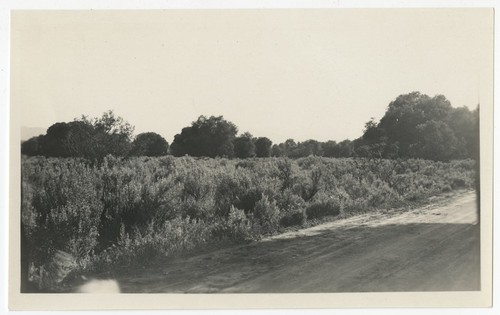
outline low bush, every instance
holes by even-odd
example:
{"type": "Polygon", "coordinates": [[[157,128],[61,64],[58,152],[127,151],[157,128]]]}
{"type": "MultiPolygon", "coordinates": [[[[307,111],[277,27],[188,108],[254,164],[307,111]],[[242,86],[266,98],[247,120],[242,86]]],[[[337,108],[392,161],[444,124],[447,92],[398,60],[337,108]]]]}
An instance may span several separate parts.
{"type": "Polygon", "coordinates": [[[126,159],[107,156],[97,165],[82,159],[23,157],[21,172],[21,216],[27,239],[22,247],[27,249],[33,277],[47,269],[59,251],[68,252],[75,260],[75,268],[84,270],[105,268],[113,264],[127,264],[149,261],[203,245],[209,242],[254,240],[277,231],[282,227],[303,225],[306,220],[394,207],[406,201],[423,200],[430,196],[456,189],[474,189],[476,164],[473,160],[453,161],[447,163],[422,160],[374,160],[359,158],[336,159],[312,157],[295,160],[287,158],[263,158],[247,160],[236,160],[183,157],[175,158],[170,156],[153,158],[135,157],[126,159]]]}
{"type": "Polygon", "coordinates": [[[321,218],[327,216],[336,216],[340,214],[341,208],[338,202],[336,202],[333,198],[329,200],[325,200],[313,203],[307,207],[305,212],[308,219],[316,219],[321,218]]]}
{"type": "Polygon", "coordinates": [[[295,212],[299,210],[303,210],[305,207],[306,202],[303,200],[301,196],[295,194],[289,189],[285,190],[283,193],[277,197],[277,204],[281,210],[285,213],[291,212],[295,212]]]}
{"type": "Polygon", "coordinates": [[[150,263],[155,259],[161,257],[166,257],[176,253],[194,248],[209,241],[215,226],[202,221],[194,220],[188,218],[177,218],[159,225],[152,222],[142,231],[136,227],[132,233],[127,233],[124,225],[121,226],[118,242],[96,256],[93,262],[93,269],[99,270],[111,266],[124,266],[136,264],[145,264],[150,263]]]}
{"type": "Polygon", "coordinates": [[[253,235],[252,223],[247,217],[244,211],[236,208],[233,205],[230,210],[228,218],[226,224],[227,224],[227,228],[225,232],[227,237],[234,240],[239,241],[252,239],[256,236],[253,235]]]}
{"type": "Polygon", "coordinates": [[[254,221],[262,227],[263,233],[271,233],[275,231],[278,227],[280,216],[280,211],[275,201],[270,201],[267,196],[263,194],[260,200],[256,202],[252,217],[254,221]]]}
{"type": "Polygon", "coordinates": [[[307,217],[304,211],[300,210],[296,211],[293,211],[286,214],[280,219],[280,225],[284,227],[297,226],[299,226],[305,224],[307,217]]]}

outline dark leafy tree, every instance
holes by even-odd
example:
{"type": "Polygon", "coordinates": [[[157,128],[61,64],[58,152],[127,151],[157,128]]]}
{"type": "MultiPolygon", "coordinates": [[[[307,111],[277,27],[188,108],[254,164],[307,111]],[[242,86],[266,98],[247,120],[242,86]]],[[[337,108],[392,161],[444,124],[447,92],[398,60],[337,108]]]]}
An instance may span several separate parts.
{"type": "Polygon", "coordinates": [[[323,152],[323,156],[326,157],[338,157],[340,156],[339,151],[339,147],[336,141],[327,141],[322,144],[323,152]]]}
{"type": "Polygon", "coordinates": [[[255,140],[255,152],[257,157],[270,157],[272,153],[272,141],[266,137],[260,137],[255,140]]]}
{"type": "Polygon", "coordinates": [[[95,143],[96,132],[93,126],[83,121],[75,121],[67,123],[69,129],[68,133],[64,142],[64,144],[69,156],[76,157],[84,157],[92,159],[98,155],[97,149],[98,147],[95,143]]]}
{"type": "Polygon", "coordinates": [[[197,121],[193,122],[191,127],[186,127],[182,129],[181,133],[176,135],[171,146],[171,151],[174,156],[181,156],[185,155],[215,157],[232,157],[234,154],[234,147],[233,142],[237,132],[237,127],[231,122],[224,120],[222,116],[206,118],[205,116],[200,116],[197,121]]]}
{"type": "Polygon", "coordinates": [[[51,157],[69,157],[70,153],[67,145],[67,141],[70,131],[71,126],[67,123],[63,122],[58,122],[49,127],[46,134],[43,138],[41,149],[43,155],[51,157]]]}
{"type": "Polygon", "coordinates": [[[397,158],[399,150],[398,142],[390,143],[386,134],[385,130],[376,123],[374,118],[370,118],[372,119],[366,123],[364,129],[362,138],[357,139],[358,144],[355,147],[355,152],[356,156],[371,158],[397,158]]]}
{"type": "Polygon", "coordinates": [[[431,120],[417,126],[417,142],[410,147],[413,156],[420,158],[438,161],[447,161],[457,156],[457,151],[460,149],[459,144],[453,132],[445,122],[441,121],[431,120]]]}
{"type": "Polygon", "coordinates": [[[138,135],[132,143],[132,148],[129,155],[136,156],[162,156],[167,154],[168,150],[168,142],[160,135],[156,133],[152,132],[146,132],[138,135]]]}
{"type": "Polygon", "coordinates": [[[101,117],[90,119],[84,116],[78,121],[82,122],[92,126],[94,130],[94,135],[92,139],[93,154],[92,158],[102,159],[105,155],[123,156],[127,155],[131,148],[131,140],[133,133],[134,127],[127,122],[122,117],[116,116],[111,110],[104,113],[101,117]]]}
{"type": "Polygon", "coordinates": [[[292,139],[287,139],[284,144],[285,152],[290,152],[297,148],[297,143],[292,139]]]}
{"type": "Polygon", "coordinates": [[[398,142],[399,146],[399,151],[402,156],[411,156],[409,147],[417,142],[417,126],[425,123],[430,120],[440,121],[446,118],[452,108],[448,100],[444,96],[439,95],[432,98],[418,92],[413,92],[408,94],[398,96],[394,101],[390,103],[388,109],[378,125],[378,128],[383,129],[387,137],[389,144],[398,142]]]}
{"type": "Polygon", "coordinates": [[[354,151],[354,147],[352,141],[347,139],[342,141],[338,144],[338,152],[339,156],[337,157],[349,157],[353,156],[354,151]]]}
{"type": "Polygon", "coordinates": [[[360,147],[356,149],[358,155],[378,156],[389,158],[399,157],[408,158],[422,158],[436,160],[443,160],[467,158],[474,158],[478,151],[479,123],[477,110],[472,112],[465,107],[459,108],[453,108],[448,100],[442,94],[432,97],[416,92],[398,96],[389,106],[384,116],[377,125],[373,119],[366,124],[360,147]]]}
{"type": "Polygon", "coordinates": [[[283,144],[274,144],[272,147],[271,152],[272,150],[272,156],[275,157],[280,157],[284,155],[283,144]]]}
{"type": "Polygon", "coordinates": [[[379,127],[374,118],[372,117],[370,121],[365,124],[365,129],[364,127],[362,139],[364,144],[368,144],[369,145],[381,142],[383,141],[383,138],[387,139],[384,128],[379,127]]]}
{"type": "Polygon", "coordinates": [[[361,144],[355,148],[355,154],[357,157],[376,158],[376,159],[389,158],[393,159],[398,158],[398,154],[399,148],[397,143],[387,144],[386,138],[381,138],[379,142],[374,143],[370,144],[365,144],[362,141],[361,144]]]}
{"type": "Polygon", "coordinates": [[[56,123],[49,127],[46,135],[40,138],[40,143],[41,153],[46,156],[55,157],[85,157],[90,158],[95,155],[96,146],[93,143],[96,133],[93,126],[83,121],[75,121],[67,123],[63,122],[56,123]]]}
{"type": "Polygon", "coordinates": [[[317,156],[321,156],[323,153],[322,143],[315,140],[310,139],[305,141],[298,144],[298,148],[301,156],[304,157],[312,155],[317,156]]]}
{"type": "Polygon", "coordinates": [[[21,143],[21,153],[28,156],[33,156],[42,155],[42,153],[41,148],[44,136],[42,135],[38,135],[40,136],[33,137],[21,143]]]}
{"type": "Polygon", "coordinates": [[[286,156],[292,158],[298,158],[310,156],[340,157],[349,157],[354,156],[354,148],[362,145],[360,138],[355,141],[345,140],[339,143],[334,141],[320,142],[312,139],[296,143],[293,139],[289,139],[283,143],[272,145],[272,156],[286,156]]]}
{"type": "Polygon", "coordinates": [[[287,139],[285,142],[279,145],[281,149],[282,153],[282,156],[286,156],[289,157],[293,155],[293,153],[297,148],[297,143],[292,139],[287,139]]]}
{"type": "Polygon", "coordinates": [[[479,107],[472,111],[471,112],[466,106],[454,109],[453,109],[446,120],[447,125],[452,129],[458,141],[461,145],[460,152],[457,152],[459,158],[467,157],[474,158],[478,157],[479,145],[479,107]]]}
{"type": "MultiPolygon", "coordinates": [[[[71,122],[59,122],[54,124],[47,129],[46,135],[37,138],[36,143],[38,154],[50,157],[82,157],[94,160],[99,160],[103,158],[107,155],[125,156],[130,149],[130,139],[134,128],[120,117],[115,116],[112,110],[104,113],[102,117],[98,118],[90,119],[84,116],[71,122]]],[[[32,150],[35,145],[35,140],[26,143],[24,150],[32,150]]]]}
{"type": "Polygon", "coordinates": [[[250,133],[247,132],[242,135],[234,139],[234,156],[240,158],[245,158],[254,157],[255,155],[255,146],[254,142],[253,137],[250,133]]]}

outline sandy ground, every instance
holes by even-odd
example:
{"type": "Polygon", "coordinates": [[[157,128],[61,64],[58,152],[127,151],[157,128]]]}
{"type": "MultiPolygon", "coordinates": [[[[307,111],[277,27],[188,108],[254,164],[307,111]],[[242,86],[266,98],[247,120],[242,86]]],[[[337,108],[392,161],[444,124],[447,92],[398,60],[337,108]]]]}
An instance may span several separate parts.
{"type": "Polygon", "coordinates": [[[332,222],[310,228],[283,234],[250,244],[216,250],[210,252],[171,259],[142,270],[133,270],[115,278],[123,292],[134,293],[142,292],[187,293],[247,293],[366,292],[480,290],[479,225],[477,219],[474,192],[466,192],[457,197],[438,198],[430,205],[406,212],[388,211],[362,215],[332,222]]]}

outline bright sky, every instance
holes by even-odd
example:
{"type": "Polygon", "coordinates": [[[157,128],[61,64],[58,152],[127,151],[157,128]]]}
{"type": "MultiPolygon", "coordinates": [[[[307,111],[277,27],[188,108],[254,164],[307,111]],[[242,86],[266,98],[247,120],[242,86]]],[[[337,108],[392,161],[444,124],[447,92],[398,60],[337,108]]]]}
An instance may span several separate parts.
{"type": "Polygon", "coordinates": [[[481,82],[491,81],[493,53],[493,11],[483,9],[377,9],[310,9],[305,10],[228,10],[106,11],[21,11],[12,13],[11,70],[11,104],[22,109],[22,126],[46,128],[58,121],[70,121],[83,114],[95,117],[110,109],[136,127],[135,133],[153,131],[163,135],[170,144],[175,134],[202,115],[222,115],[237,125],[240,132],[250,131],[254,136],[267,136],[276,143],[292,138],[298,141],[313,139],[322,141],[352,139],[360,136],[365,123],[372,117],[380,119],[391,101],[401,94],[417,91],[430,95],[444,94],[455,107],[464,105],[474,109],[480,97],[481,82]]]}

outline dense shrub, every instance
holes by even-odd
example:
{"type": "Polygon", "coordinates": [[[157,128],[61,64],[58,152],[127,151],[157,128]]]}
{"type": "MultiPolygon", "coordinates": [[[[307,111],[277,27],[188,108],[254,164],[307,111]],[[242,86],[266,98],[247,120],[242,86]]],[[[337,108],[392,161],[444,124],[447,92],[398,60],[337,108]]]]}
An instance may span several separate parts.
{"type": "Polygon", "coordinates": [[[306,209],[306,214],[308,219],[314,219],[321,218],[327,216],[336,216],[340,214],[341,207],[339,202],[332,198],[328,198],[328,199],[315,202],[309,205],[306,209]]]}
{"type": "Polygon", "coordinates": [[[165,257],[180,251],[191,249],[208,241],[213,230],[213,226],[202,221],[194,220],[187,218],[177,218],[158,225],[151,223],[143,230],[135,228],[132,233],[127,233],[123,225],[120,230],[120,236],[116,244],[104,251],[94,259],[94,268],[113,265],[128,265],[136,263],[147,263],[159,257],[165,257]]]}
{"type": "Polygon", "coordinates": [[[232,205],[246,212],[252,212],[256,202],[260,199],[261,195],[255,186],[252,184],[250,176],[246,171],[235,171],[234,174],[226,174],[221,176],[218,183],[215,194],[215,206],[219,215],[225,217],[228,215],[232,205]]]}
{"type": "Polygon", "coordinates": [[[232,206],[230,210],[226,225],[225,235],[232,239],[237,241],[251,239],[255,236],[253,234],[252,223],[247,217],[244,211],[232,206]]]}
{"type": "Polygon", "coordinates": [[[23,164],[22,185],[22,222],[29,237],[31,248],[31,261],[38,266],[48,263],[57,250],[62,250],[71,254],[83,265],[97,244],[98,227],[103,205],[100,198],[101,188],[95,184],[99,182],[99,175],[95,170],[85,165],[81,160],[61,159],[51,159],[34,158],[33,163],[23,164]]]}
{"type": "Polygon", "coordinates": [[[260,200],[256,202],[255,207],[253,213],[253,218],[262,228],[264,233],[269,233],[274,231],[278,226],[279,221],[280,217],[280,211],[275,201],[270,201],[268,197],[263,194],[260,200]]]}
{"type": "Polygon", "coordinates": [[[290,212],[284,215],[280,220],[280,225],[284,227],[303,225],[306,221],[307,217],[304,211],[302,210],[298,210],[296,211],[290,212]]]}
{"type": "Polygon", "coordinates": [[[36,272],[47,269],[58,251],[68,252],[75,260],[77,269],[104,268],[112,264],[128,264],[166,256],[210,242],[225,240],[239,241],[257,239],[267,234],[274,233],[282,227],[304,224],[306,220],[392,207],[455,189],[471,189],[475,187],[475,165],[473,160],[453,161],[447,163],[422,160],[390,160],[358,158],[335,159],[312,157],[295,160],[284,158],[262,158],[250,160],[238,160],[180,157],[135,157],[126,159],[107,156],[98,164],[92,164],[83,159],[31,157],[22,159],[22,222],[26,231],[27,241],[23,246],[28,249],[30,262],[36,272]]]}
{"type": "Polygon", "coordinates": [[[277,201],[279,207],[282,211],[286,213],[288,212],[292,212],[306,208],[305,207],[305,202],[302,198],[302,197],[295,194],[290,189],[286,189],[282,194],[278,196],[277,201]]]}

